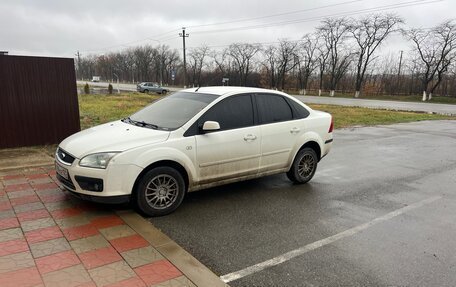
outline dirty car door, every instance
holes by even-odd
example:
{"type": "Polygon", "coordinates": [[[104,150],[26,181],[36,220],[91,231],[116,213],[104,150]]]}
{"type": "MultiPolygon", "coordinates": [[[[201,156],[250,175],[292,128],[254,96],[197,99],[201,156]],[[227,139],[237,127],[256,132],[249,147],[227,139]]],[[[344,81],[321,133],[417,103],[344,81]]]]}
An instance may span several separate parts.
{"type": "Polygon", "coordinates": [[[200,132],[196,137],[197,155],[197,159],[201,184],[217,180],[227,179],[257,173],[260,161],[260,146],[261,140],[259,127],[254,125],[254,115],[253,111],[252,98],[250,94],[244,94],[229,97],[216,104],[199,119],[198,124],[201,128],[205,121],[217,121],[220,125],[220,130],[207,133],[200,132]]]}

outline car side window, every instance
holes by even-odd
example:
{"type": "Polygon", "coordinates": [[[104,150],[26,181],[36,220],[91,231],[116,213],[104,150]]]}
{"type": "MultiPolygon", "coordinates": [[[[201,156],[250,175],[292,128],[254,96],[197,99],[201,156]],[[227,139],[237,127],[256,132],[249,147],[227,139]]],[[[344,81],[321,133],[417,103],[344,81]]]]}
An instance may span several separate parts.
{"type": "Polygon", "coordinates": [[[293,100],[289,99],[287,99],[287,101],[290,105],[292,107],[293,113],[293,118],[296,119],[302,119],[308,117],[310,113],[308,110],[293,100]]]}
{"type": "Polygon", "coordinates": [[[202,126],[205,121],[217,121],[220,125],[220,130],[227,130],[241,128],[255,125],[254,124],[254,118],[252,100],[249,94],[242,95],[232,96],[221,101],[215,105],[202,116],[198,121],[198,125],[202,126]]]}
{"type": "Polygon", "coordinates": [[[279,122],[288,121],[293,119],[293,115],[292,110],[290,106],[285,99],[285,98],[279,95],[263,94],[257,94],[256,99],[259,111],[260,121],[261,124],[265,124],[279,122]]]}

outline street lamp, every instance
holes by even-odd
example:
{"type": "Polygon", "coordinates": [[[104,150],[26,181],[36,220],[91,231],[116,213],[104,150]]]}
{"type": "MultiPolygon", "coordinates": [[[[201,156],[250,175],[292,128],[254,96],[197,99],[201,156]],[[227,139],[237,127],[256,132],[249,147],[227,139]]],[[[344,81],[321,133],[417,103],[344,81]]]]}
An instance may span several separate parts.
{"type": "Polygon", "coordinates": [[[117,78],[117,88],[118,94],[120,94],[119,79],[118,75],[115,73],[112,74],[117,78]]]}

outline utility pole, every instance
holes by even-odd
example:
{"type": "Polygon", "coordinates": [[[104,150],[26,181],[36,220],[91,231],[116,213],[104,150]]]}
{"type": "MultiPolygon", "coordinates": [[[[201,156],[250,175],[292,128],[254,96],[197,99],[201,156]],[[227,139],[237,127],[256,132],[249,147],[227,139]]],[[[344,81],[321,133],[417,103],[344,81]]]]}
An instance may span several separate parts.
{"type": "Polygon", "coordinates": [[[186,66],[186,56],[185,39],[186,37],[190,37],[189,36],[188,32],[186,35],[185,31],[185,27],[182,28],[182,33],[179,33],[179,36],[183,38],[183,52],[184,76],[184,88],[186,88],[187,73],[186,66]]]}
{"type": "Polygon", "coordinates": [[[399,90],[400,84],[400,76],[402,64],[403,52],[403,50],[401,50],[400,53],[400,57],[398,70],[397,81],[397,90],[399,90]]]}
{"type": "Polygon", "coordinates": [[[79,51],[78,50],[76,54],[75,54],[77,57],[78,64],[77,67],[78,65],[77,78],[81,77],[80,76],[80,56],[81,56],[79,51]]]}
{"type": "Polygon", "coordinates": [[[402,63],[403,54],[403,50],[401,50],[400,53],[400,58],[398,72],[398,76],[400,76],[402,63]]]}

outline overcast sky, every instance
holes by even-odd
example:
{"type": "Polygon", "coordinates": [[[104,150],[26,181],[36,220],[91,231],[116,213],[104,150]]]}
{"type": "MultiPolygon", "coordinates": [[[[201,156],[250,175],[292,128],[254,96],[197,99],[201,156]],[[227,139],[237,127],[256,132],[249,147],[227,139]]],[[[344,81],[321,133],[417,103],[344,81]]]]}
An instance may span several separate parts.
{"type": "MultiPolygon", "coordinates": [[[[301,0],[233,0],[227,1],[213,0],[187,1],[165,0],[157,1],[135,0],[124,1],[118,0],[0,0],[0,50],[5,50],[14,55],[43,55],[71,57],[79,50],[82,55],[106,53],[123,49],[130,46],[162,43],[178,49],[182,48],[182,39],[177,35],[182,27],[187,27],[187,47],[193,47],[205,44],[218,49],[233,42],[266,43],[284,39],[297,40],[305,33],[313,31],[323,17],[342,14],[346,17],[358,17],[370,11],[393,12],[403,17],[408,27],[431,27],[454,17],[456,9],[456,0],[301,0]],[[295,23],[285,25],[283,22],[295,20],[295,23]],[[245,29],[254,25],[255,29],[245,29]],[[270,24],[274,26],[263,27],[270,24]]],[[[406,50],[411,47],[399,36],[393,36],[383,48],[383,52],[387,51],[393,53],[402,49],[406,50]]]]}

